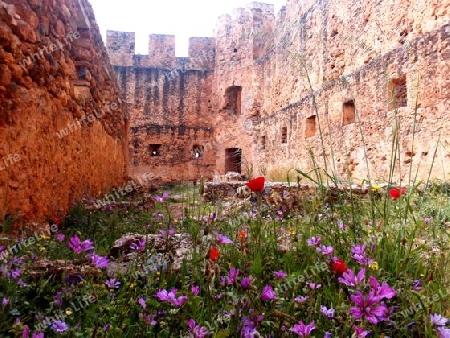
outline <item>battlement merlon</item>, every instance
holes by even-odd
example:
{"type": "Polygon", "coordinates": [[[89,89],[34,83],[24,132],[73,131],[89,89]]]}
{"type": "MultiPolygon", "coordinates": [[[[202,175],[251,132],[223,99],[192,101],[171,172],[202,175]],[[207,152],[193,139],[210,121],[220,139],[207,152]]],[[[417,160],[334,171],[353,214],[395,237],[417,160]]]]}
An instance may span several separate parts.
{"type": "Polygon", "coordinates": [[[151,61],[153,66],[160,67],[170,68],[174,67],[176,63],[175,52],[175,35],[155,34],[150,34],[149,38],[148,53],[148,57],[151,61]]]}
{"type": "Polygon", "coordinates": [[[131,65],[134,63],[135,47],[135,32],[126,32],[112,31],[108,30],[106,36],[106,48],[111,61],[111,65],[131,65]]]}
{"type": "Polygon", "coordinates": [[[191,37],[189,40],[189,64],[191,69],[197,69],[202,70],[213,69],[215,62],[215,39],[210,37],[191,37]]]}

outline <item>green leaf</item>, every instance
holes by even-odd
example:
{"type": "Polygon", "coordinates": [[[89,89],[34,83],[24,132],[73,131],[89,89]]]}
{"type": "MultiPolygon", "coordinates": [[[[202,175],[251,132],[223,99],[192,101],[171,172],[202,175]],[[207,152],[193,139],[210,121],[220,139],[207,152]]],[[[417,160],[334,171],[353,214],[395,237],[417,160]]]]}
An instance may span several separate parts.
{"type": "Polygon", "coordinates": [[[230,337],[231,335],[230,331],[228,330],[222,330],[218,332],[213,336],[216,338],[223,338],[230,337]]]}

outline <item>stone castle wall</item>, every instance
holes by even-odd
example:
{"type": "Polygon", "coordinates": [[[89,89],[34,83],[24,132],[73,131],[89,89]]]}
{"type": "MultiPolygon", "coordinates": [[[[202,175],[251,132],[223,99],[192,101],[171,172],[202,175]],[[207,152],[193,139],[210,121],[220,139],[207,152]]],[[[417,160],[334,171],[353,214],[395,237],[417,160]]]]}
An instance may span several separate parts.
{"type": "MultiPolygon", "coordinates": [[[[208,65],[208,90],[202,100],[208,103],[209,126],[213,128],[213,140],[203,140],[207,144],[213,144],[214,156],[210,165],[217,174],[239,169],[250,174],[284,172],[294,167],[309,172],[316,163],[330,174],[336,174],[345,179],[350,176],[359,181],[364,179],[387,180],[394,152],[397,165],[394,180],[406,180],[412,163],[412,173],[422,179],[427,177],[432,166],[431,176],[441,178],[448,176],[444,163],[449,156],[450,130],[445,115],[449,108],[450,48],[450,1],[426,0],[382,1],[290,0],[276,16],[272,6],[255,2],[220,17],[215,36],[202,51],[208,55],[213,50],[214,59],[208,65]],[[398,134],[400,148],[392,150],[392,140],[398,134]],[[240,158],[240,168],[232,163],[240,158]]],[[[136,56],[130,48],[121,53],[122,44],[116,44],[117,54],[111,54],[117,69],[124,66],[140,67],[144,63],[170,73],[179,68],[181,60],[173,57],[173,38],[169,36],[150,39],[151,48],[159,50],[158,55],[136,56]]],[[[165,120],[152,115],[142,119],[142,109],[138,107],[139,118],[132,117],[132,124],[154,123],[163,128],[165,120]]],[[[130,33],[110,32],[118,42],[120,34],[127,34],[123,40],[134,46],[130,33]]],[[[128,102],[137,95],[131,87],[126,94],[128,102]]],[[[190,116],[191,105],[183,104],[184,116],[190,116]]],[[[146,154],[136,152],[135,161],[142,161],[146,154]]],[[[165,82],[159,82],[157,92],[164,91],[165,82]]],[[[133,83],[124,76],[127,86],[133,83]]]]}
{"type": "Polygon", "coordinates": [[[24,220],[40,220],[65,213],[73,201],[86,195],[101,196],[113,187],[122,185],[127,176],[128,160],[128,121],[115,74],[112,68],[89,2],[85,0],[38,1],[34,0],[0,0],[0,204],[1,218],[24,216],[24,220]]]}
{"type": "Polygon", "coordinates": [[[173,36],[151,35],[149,41],[149,55],[134,55],[134,33],[107,32],[107,48],[130,114],[130,149],[131,174],[136,175],[150,171],[154,176],[167,180],[191,180],[203,175],[212,175],[215,167],[215,152],[210,144],[214,137],[214,113],[211,107],[212,86],[214,59],[214,38],[191,38],[188,58],[175,58],[175,42],[173,36]]]}

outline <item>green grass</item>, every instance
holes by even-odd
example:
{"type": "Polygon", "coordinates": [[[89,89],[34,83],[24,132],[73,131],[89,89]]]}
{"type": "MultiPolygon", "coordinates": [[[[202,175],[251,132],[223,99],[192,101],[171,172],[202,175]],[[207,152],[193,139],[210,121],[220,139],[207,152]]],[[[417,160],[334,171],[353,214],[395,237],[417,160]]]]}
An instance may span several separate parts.
{"type": "MultiPolygon", "coordinates": [[[[116,277],[122,285],[116,290],[109,290],[103,283],[109,278],[103,268],[101,275],[85,275],[81,284],[69,285],[57,276],[48,275],[45,279],[33,280],[28,274],[32,265],[29,261],[18,264],[8,260],[2,264],[9,272],[20,266],[22,280],[28,285],[22,288],[13,277],[0,277],[1,295],[10,301],[0,312],[0,332],[5,335],[20,335],[25,324],[32,328],[41,322],[44,315],[51,316],[59,311],[52,297],[60,290],[63,294],[63,311],[88,295],[95,295],[96,301],[64,318],[70,329],[64,335],[77,336],[120,336],[130,337],[150,335],[165,337],[189,334],[186,320],[191,319],[213,331],[216,337],[236,336],[242,330],[243,318],[264,314],[264,319],[256,325],[259,333],[289,336],[289,330],[300,320],[306,323],[315,320],[314,336],[319,337],[327,332],[340,337],[353,335],[353,324],[371,331],[375,337],[382,334],[394,337],[434,336],[428,315],[435,313],[449,315],[449,234],[446,223],[449,212],[446,190],[443,186],[433,185],[423,192],[411,191],[397,200],[391,200],[386,190],[379,190],[375,198],[354,196],[344,193],[336,200],[324,200],[320,194],[309,199],[304,199],[297,209],[285,210],[281,216],[278,212],[283,203],[268,205],[263,199],[259,208],[264,212],[259,217],[256,205],[247,204],[247,213],[224,215],[213,221],[210,215],[219,207],[199,201],[196,187],[177,188],[176,194],[184,193],[183,203],[155,202],[146,207],[117,207],[112,210],[88,211],[78,204],[65,219],[62,231],[67,236],[63,243],[54,238],[44,239],[19,253],[24,257],[66,259],[85,257],[85,253],[78,255],[66,246],[68,238],[77,233],[81,240],[93,239],[96,253],[107,254],[114,241],[126,233],[158,233],[159,229],[175,228],[177,233],[188,233],[198,245],[191,260],[186,260],[179,271],[168,270],[146,271],[145,261],[155,255],[155,248],[149,248],[130,264],[131,272],[116,277]],[[367,256],[377,262],[366,266],[366,279],[358,288],[365,293],[369,292],[368,275],[395,288],[396,297],[383,300],[392,311],[389,320],[373,325],[365,320],[356,321],[348,311],[353,305],[348,293],[354,293],[351,287],[346,290],[329,267],[330,258],[307,245],[306,239],[321,235],[323,244],[334,247],[334,255],[342,259],[349,268],[357,272],[362,268],[352,257],[350,249],[355,244],[367,244],[367,256]],[[154,296],[159,289],[178,288],[177,296],[188,295],[188,300],[180,308],[159,300],[154,296]],[[271,285],[278,296],[272,301],[261,301],[261,291],[265,285],[271,285]],[[236,283],[223,285],[219,278],[228,275],[232,267],[240,270],[236,283]],[[235,244],[218,244],[212,234],[216,231],[229,237],[235,244]],[[335,308],[335,318],[329,319],[320,312],[320,305],[335,308]],[[220,248],[220,257],[215,261],[208,259],[208,250],[212,247],[220,248]],[[157,315],[157,326],[149,325],[144,321],[147,315],[157,315]],[[251,278],[250,289],[243,289],[240,284],[244,275],[251,278]],[[286,280],[277,279],[273,273],[280,270],[287,272],[286,280]],[[305,303],[297,304],[293,298],[304,295],[310,297],[305,303]],[[320,283],[322,287],[316,290],[308,289],[306,282],[320,283]],[[278,250],[282,239],[289,242],[289,250],[278,250]],[[190,288],[194,284],[200,286],[200,295],[194,296],[190,288]],[[413,291],[414,281],[422,279],[421,290],[413,291]],[[144,296],[147,306],[145,310],[136,301],[144,296]],[[238,233],[248,227],[247,238],[239,238],[238,233]],[[172,210],[180,211],[180,205],[185,215],[171,215],[172,210]],[[235,313],[228,317],[223,310],[235,313]],[[103,327],[109,324],[111,328],[106,332],[103,327]],[[407,328],[412,321],[416,326],[407,328]]],[[[56,335],[52,329],[46,329],[46,335],[56,335]]]]}

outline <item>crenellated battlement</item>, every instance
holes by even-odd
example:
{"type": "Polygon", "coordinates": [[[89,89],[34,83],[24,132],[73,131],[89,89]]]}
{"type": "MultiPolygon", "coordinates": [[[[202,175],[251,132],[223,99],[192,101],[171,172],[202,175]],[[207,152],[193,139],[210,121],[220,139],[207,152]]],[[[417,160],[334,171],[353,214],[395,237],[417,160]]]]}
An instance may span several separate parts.
{"type": "Polygon", "coordinates": [[[149,35],[148,50],[148,55],[135,55],[135,32],[129,32],[107,31],[106,47],[112,64],[120,66],[157,67],[171,69],[182,68],[180,69],[206,70],[214,68],[215,54],[215,39],[210,37],[193,37],[189,39],[189,58],[175,56],[175,35],[153,34],[149,35]]]}
{"type": "Polygon", "coordinates": [[[127,32],[109,31],[108,29],[106,37],[106,48],[109,56],[113,65],[118,64],[129,65],[132,59],[131,56],[135,54],[135,32],[127,32]]]}

